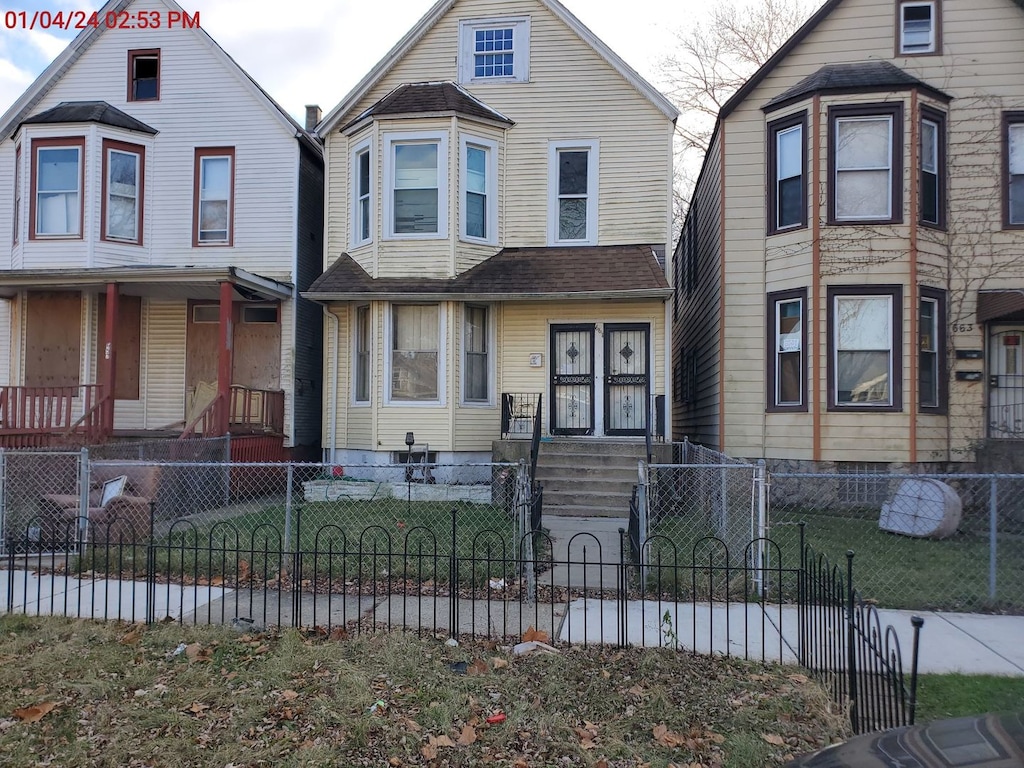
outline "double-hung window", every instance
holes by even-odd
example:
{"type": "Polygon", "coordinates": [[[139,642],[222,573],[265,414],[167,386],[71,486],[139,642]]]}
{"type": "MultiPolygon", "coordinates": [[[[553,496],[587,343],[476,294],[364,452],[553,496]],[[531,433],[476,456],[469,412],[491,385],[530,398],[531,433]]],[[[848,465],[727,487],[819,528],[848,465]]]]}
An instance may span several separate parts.
{"type": "Polygon", "coordinates": [[[427,134],[393,134],[385,137],[385,148],[388,170],[388,189],[384,199],[388,236],[395,238],[443,237],[447,235],[447,136],[440,131],[427,134]]]}
{"type": "Polygon", "coordinates": [[[466,240],[496,243],[497,195],[496,166],[497,144],[493,141],[472,137],[463,136],[460,140],[462,177],[462,200],[461,237],[466,240]]]}
{"type": "Polygon", "coordinates": [[[830,394],[829,409],[878,409],[899,410],[901,406],[901,359],[899,342],[901,326],[901,289],[897,286],[828,287],[830,362],[828,372],[830,394]]]}
{"type": "Polygon", "coordinates": [[[352,246],[358,246],[371,242],[372,238],[371,224],[372,220],[371,169],[371,158],[369,142],[363,142],[356,147],[353,153],[352,167],[353,171],[353,182],[352,197],[353,201],[352,220],[352,246]]]}
{"type": "Polygon", "coordinates": [[[508,17],[466,20],[460,21],[458,60],[457,65],[460,83],[496,81],[503,82],[524,82],[529,79],[530,17],[508,17]]]}
{"type": "Polygon", "coordinates": [[[920,180],[919,193],[920,223],[936,227],[943,227],[945,222],[945,118],[943,114],[934,110],[923,108],[920,123],[920,180]]]}
{"type": "Polygon", "coordinates": [[[769,294],[768,303],[769,353],[768,358],[769,372],[768,410],[806,410],[807,406],[805,391],[807,377],[805,308],[807,295],[806,288],[769,294]]]}
{"type": "Polygon", "coordinates": [[[103,192],[101,204],[102,210],[102,240],[142,244],[144,147],[103,139],[103,192]]]}
{"type": "Polygon", "coordinates": [[[160,100],[160,49],[148,49],[146,50],[132,50],[128,52],[128,101],[139,101],[160,100]]]}
{"type": "Polygon", "coordinates": [[[922,286],[918,310],[918,409],[923,412],[944,412],[946,399],[945,362],[945,292],[922,286]]]}
{"type": "Polygon", "coordinates": [[[549,146],[549,244],[570,244],[597,245],[598,201],[598,162],[599,146],[597,141],[581,141],[577,142],[552,142],[549,146]]]}
{"type": "Polygon", "coordinates": [[[938,0],[902,0],[898,5],[898,53],[904,55],[937,54],[939,46],[938,0]]]}
{"type": "Polygon", "coordinates": [[[806,226],[807,222],[807,210],[805,168],[806,146],[806,113],[802,113],[772,122],[768,125],[769,173],[769,215],[768,230],[769,234],[806,226]]]}
{"type": "Polygon", "coordinates": [[[65,139],[38,139],[31,141],[33,186],[30,218],[32,222],[30,231],[33,238],[60,237],[81,238],[84,138],[65,139]]]}
{"type": "Polygon", "coordinates": [[[233,241],[233,209],[235,158],[234,147],[220,148],[196,148],[195,153],[194,186],[193,245],[231,245],[233,241]]]}
{"type": "Polygon", "coordinates": [[[829,217],[830,223],[895,223],[902,220],[902,106],[898,104],[878,104],[848,107],[831,107],[829,111],[830,127],[829,176],[831,199],[829,217]]]}
{"type": "Polygon", "coordinates": [[[427,402],[440,402],[440,375],[439,358],[441,325],[439,304],[397,304],[392,306],[391,316],[390,373],[390,401],[427,402]]]}
{"type": "Polygon", "coordinates": [[[370,309],[369,305],[362,305],[355,308],[354,325],[354,349],[355,353],[354,366],[354,401],[358,403],[368,403],[370,399],[370,390],[371,338],[370,309]]]}
{"type": "Polygon", "coordinates": [[[12,242],[16,244],[19,240],[20,234],[21,187],[21,146],[16,146],[15,155],[14,188],[13,197],[13,227],[12,242]]]}
{"type": "Polygon", "coordinates": [[[1004,119],[1004,167],[1006,175],[1004,185],[1004,224],[1009,228],[1024,227],[1024,112],[1007,113],[1004,119]]]}
{"type": "Polygon", "coordinates": [[[464,353],[463,400],[468,403],[490,403],[490,368],[489,351],[490,347],[489,328],[489,311],[488,306],[466,305],[464,309],[464,353]]]}

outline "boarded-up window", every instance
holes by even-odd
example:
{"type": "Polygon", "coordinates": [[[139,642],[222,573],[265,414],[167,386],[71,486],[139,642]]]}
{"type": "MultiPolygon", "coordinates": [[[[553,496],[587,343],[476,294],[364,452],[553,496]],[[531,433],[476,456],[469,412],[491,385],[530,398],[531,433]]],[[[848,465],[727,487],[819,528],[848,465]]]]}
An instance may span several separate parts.
{"type": "Polygon", "coordinates": [[[36,387],[80,386],[81,349],[81,294],[69,292],[33,292],[28,293],[27,306],[26,331],[25,386],[36,387]]]}
{"type": "MultiPolygon", "coordinates": [[[[115,335],[116,352],[115,399],[128,400],[138,400],[140,396],[141,344],[141,332],[142,302],[141,297],[129,296],[120,296],[118,300],[118,323],[115,335]]],[[[96,357],[99,379],[102,375],[105,356],[106,296],[100,293],[98,307],[98,324],[96,357]]]]}

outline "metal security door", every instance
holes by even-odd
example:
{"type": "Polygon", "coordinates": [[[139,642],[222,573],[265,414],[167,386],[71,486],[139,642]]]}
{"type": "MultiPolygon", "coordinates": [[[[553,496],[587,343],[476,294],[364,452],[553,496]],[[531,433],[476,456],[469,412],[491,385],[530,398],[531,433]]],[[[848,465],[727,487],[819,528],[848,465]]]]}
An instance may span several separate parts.
{"type": "Polygon", "coordinates": [[[551,431],[553,435],[591,435],[594,431],[594,324],[580,325],[551,325],[551,431]]]}
{"type": "Polygon", "coordinates": [[[606,324],[604,337],[605,393],[605,430],[608,435],[644,435],[647,423],[650,388],[649,365],[649,324],[606,324]]]}
{"type": "Polygon", "coordinates": [[[1024,367],[1022,357],[1022,347],[1024,343],[1024,327],[1009,328],[1003,327],[990,330],[988,355],[989,384],[988,423],[989,438],[1024,438],[1024,367]]]}

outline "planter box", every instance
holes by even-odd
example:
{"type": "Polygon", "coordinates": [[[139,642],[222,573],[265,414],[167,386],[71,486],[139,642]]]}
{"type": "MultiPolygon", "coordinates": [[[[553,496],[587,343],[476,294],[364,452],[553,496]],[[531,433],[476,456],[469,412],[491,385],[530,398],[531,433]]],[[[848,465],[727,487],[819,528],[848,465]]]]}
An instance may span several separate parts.
{"type": "Polygon", "coordinates": [[[409,485],[401,483],[341,480],[314,480],[303,483],[303,497],[306,502],[320,501],[354,500],[407,499],[411,492],[411,501],[465,501],[482,504],[491,504],[491,484],[467,485],[452,485],[413,483],[409,485]]]}

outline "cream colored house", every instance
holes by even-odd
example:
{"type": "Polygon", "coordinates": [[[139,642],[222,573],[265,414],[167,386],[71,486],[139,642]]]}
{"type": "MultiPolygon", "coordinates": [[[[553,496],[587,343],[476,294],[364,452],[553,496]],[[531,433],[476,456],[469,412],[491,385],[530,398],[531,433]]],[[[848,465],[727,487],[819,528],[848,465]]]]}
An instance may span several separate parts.
{"type": "Polygon", "coordinates": [[[109,0],[98,18],[132,14],[169,20],[158,30],[87,26],[0,119],[0,231],[5,235],[0,254],[0,446],[16,447],[100,442],[118,436],[176,437],[187,434],[248,433],[232,445],[235,458],[279,459],[303,446],[319,452],[321,394],[320,307],[297,296],[322,269],[323,163],[321,143],[284,112],[198,25],[198,18],[171,0],[109,0]]]}
{"type": "Polygon", "coordinates": [[[668,365],[666,250],[671,237],[672,135],[676,110],[555,0],[441,0],[317,127],[325,145],[327,205],[325,272],[304,295],[323,303],[326,310],[324,448],[329,460],[346,465],[389,463],[405,453],[407,433],[441,463],[491,459],[492,443],[504,434],[528,434],[538,401],[546,435],[641,439],[650,424],[653,399],[666,392],[668,365]]]}
{"type": "Polygon", "coordinates": [[[673,344],[676,362],[673,405],[674,435],[709,444],[737,456],[766,458],[776,467],[836,466],[842,469],[877,463],[936,466],[991,458],[1024,437],[1024,5],[1012,0],[829,0],[722,109],[676,252],[673,344]]]}

